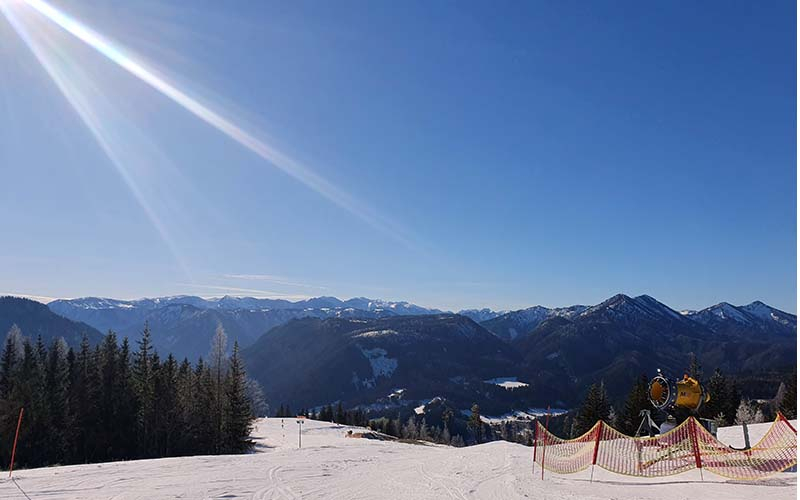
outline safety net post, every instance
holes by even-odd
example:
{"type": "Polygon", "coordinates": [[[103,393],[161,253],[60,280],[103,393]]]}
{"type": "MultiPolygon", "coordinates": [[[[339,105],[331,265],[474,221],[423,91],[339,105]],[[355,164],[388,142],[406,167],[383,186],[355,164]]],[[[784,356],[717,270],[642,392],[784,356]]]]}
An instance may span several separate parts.
{"type": "Polygon", "coordinates": [[[601,433],[602,435],[603,426],[606,424],[601,420],[599,420],[596,425],[595,439],[593,455],[592,462],[592,466],[590,476],[590,483],[593,482],[593,476],[598,455],[601,433]]]}

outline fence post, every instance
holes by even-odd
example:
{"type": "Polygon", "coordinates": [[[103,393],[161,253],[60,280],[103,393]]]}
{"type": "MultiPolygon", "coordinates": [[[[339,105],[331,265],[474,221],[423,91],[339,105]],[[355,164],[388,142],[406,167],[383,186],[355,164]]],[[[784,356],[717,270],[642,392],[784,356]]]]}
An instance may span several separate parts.
{"type": "Polygon", "coordinates": [[[539,425],[538,418],[535,422],[534,427],[533,450],[533,465],[532,472],[536,473],[535,472],[536,456],[537,452],[538,430],[539,425]]]}
{"type": "Polygon", "coordinates": [[[797,433],[796,429],[792,426],[788,419],[780,412],[778,412],[778,418],[782,420],[793,432],[797,433]]]}
{"type": "Polygon", "coordinates": [[[742,425],[744,440],[745,445],[745,449],[750,450],[751,446],[748,427],[747,428],[747,423],[744,422],[740,425],[742,425]]]}
{"type": "Polygon", "coordinates": [[[14,461],[15,459],[15,455],[20,428],[23,415],[24,408],[21,407],[19,412],[18,423],[13,444],[9,474],[9,478],[11,478],[13,470],[14,461]]]}
{"type": "Polygon", "coordinates": [[[545,460],[546,445],[547,435],[549,433],[548,426],[549,428],[550,407],[548,406],[547,410],[545,427],[545,431],[543,435],[542,459],[542,468],[541,479],[544,480],[545,460]]]}
{"type": "Polygon", "coordinates": [[[689,427],[691,442],[696,463],[696,467],[700,469],[701,481],[703,480],[702,462],[699,449],[696,426],[699,425],[697,421],[694,417],[690,417],[690,423],[689,427]]]}
{"type": "Polygon", "coordinates": [[[595,439],[595,444],[593,453],[592,466],[590,478],[590,484],[593,480],[593,475],[598,455],[600,439],[602,430],[604,423],[602,420],[599,420],[595,427],[597,427],[595,439]]]}

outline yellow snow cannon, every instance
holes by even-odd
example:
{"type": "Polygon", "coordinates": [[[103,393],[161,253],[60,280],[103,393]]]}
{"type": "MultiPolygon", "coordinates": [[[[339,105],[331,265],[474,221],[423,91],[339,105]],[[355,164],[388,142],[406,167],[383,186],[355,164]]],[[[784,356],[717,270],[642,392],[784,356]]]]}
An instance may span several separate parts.
{"type": "Polygon", "coordinates": [[[700,410],[703,404],[710,400],[710,395],[705,389],[699,381],[685,374],[683,379],[669,379],[662,374],[659,369],[659,374],[650,381],[648,390],[650,402],[656,409],[668,411],[678,408],[686,409],[694,413],[700,410]]]}

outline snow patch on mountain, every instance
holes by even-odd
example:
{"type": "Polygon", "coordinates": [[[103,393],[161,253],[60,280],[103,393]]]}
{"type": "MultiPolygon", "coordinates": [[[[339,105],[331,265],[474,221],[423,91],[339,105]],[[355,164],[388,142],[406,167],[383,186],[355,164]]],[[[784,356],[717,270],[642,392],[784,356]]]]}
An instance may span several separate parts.
{"type": "MultiPolygon", "coordinates": [[[[568,410],[562,409],[530,408],[526,410],[516,410],[497,416],[480,415],[481,421],[488,424],[500,424],[512,421],[529,420],[533,420],[537,418],[545,417],[549,413],[550,416],[556,416],[565,414],[568,410]]],[[[461,414],[467,417],[471,416],[471,410],[461,410],[461,414]]]]}
{"type": "Polygon", "coordinates": [[[381,377],[390,378],[398,366],[398,359],[387,357],[387,350],[380,348],[366,349],[360,347],[361,352],[370,363],[372,370],[374,379],[381,377]]]}
{"type": "Polygon", "coordinates": [[[478,323],[492,319],[507,313],[509,311],[495,311],[488,308],[484,308],[482,309],[468,309],[460,310],[457,314],[467,317],[478,323]]]}
{"type": "Polygon", "coordinates": [[[484,380],[484,383],[495,385],[502,387],[506,389],[512,389],[529,386],[529,384],[524,382],[519,381],[517,377],[498,377],[488,380],[484,380]]]}
{"type": "Polygon", "coordinates": [[[396,330],[388,329],[381,330],[372,330],[364,332],[359,333],[354,336],[357,338],[374,338],[390,336],[398,335],[400,334],[396,330]]]}

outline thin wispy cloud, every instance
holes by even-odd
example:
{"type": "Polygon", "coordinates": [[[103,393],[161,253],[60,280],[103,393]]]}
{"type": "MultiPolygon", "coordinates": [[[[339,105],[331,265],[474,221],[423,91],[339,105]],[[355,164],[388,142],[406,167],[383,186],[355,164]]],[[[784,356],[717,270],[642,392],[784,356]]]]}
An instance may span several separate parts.
{"type": "Polygon", "coordinates": [[[311,296],[299,294],[289,294],[272,290],[245,288],[217,285],[190,283],[177,283],[177,286],[185,287],[190,290],[195,290],[199,289],[206,290],[213,290],[221,292],[227,295],[236,295],[240,296],[245,295],[252,296],[256,298],[271,298],[291,300],[303,300],[311,297],[311,296]]]}
{"type": "Polygon", "coordinates": [[[329,287],[299,282],[285,277],[261,274],[226,274],[222,277],[230,279],[252,281],[261,281],[281,285],[315,289],[322,290],[327,290],[329,287]]]}

